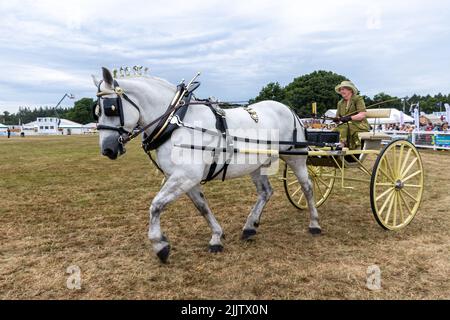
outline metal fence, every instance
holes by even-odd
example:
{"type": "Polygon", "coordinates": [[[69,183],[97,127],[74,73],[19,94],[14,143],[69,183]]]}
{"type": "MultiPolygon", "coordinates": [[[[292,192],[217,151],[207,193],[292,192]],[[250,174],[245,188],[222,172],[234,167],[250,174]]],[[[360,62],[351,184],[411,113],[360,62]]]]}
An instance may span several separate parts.
{"type": "Polygon", "coordinates": [[[407,139],[414,144],[419,148],[424,148],[436,150],[450,150],[450,132],[432,132],[424,131],[409,133],[401,131],[385,131],[386,134],[390,135],[392,139],[407,139]]]}

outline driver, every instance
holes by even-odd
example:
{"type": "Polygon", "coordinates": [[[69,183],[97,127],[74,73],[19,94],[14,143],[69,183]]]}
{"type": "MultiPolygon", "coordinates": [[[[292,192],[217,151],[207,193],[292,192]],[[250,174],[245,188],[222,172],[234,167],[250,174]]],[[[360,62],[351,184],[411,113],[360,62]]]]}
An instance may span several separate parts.
{"type": "Polygon", "coordinates": [[[366,118],[366,108],[364,100],[361,96],[358,95],[359,92],[355,85],[350,81],[344,81],[335,88],[336,92],[342,96],[342,100],[338,101],[336,117],[332,120],[339,125],[333,130],[340,133],[340,141],[342,147],[347,147],[351,149],[359,149],[361,146],[361,142],[358,135],[361,132],[370,132],[370,126],[366,118]]]}

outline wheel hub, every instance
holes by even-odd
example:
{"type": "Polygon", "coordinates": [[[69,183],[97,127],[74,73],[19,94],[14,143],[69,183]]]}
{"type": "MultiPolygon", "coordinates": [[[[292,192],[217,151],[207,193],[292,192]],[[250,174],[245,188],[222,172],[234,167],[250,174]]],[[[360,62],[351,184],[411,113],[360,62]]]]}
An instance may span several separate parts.
{"type": "Polygon", "coordinates": [[[395,186],[396,190],[400,190],[404,188],[404,186],[405,186],[403,181],[399,180],[395,183],[395,186]]]}

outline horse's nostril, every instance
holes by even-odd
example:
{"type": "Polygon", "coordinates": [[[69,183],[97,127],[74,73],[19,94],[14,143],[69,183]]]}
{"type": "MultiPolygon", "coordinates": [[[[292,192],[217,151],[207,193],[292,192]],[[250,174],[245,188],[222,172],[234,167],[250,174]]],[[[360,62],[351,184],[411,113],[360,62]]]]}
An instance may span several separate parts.
{"type": "Polygon", "coordinates": [[[104,149],[103,154],[104,156],[111,157],[114,155],[114,151],[112,149],[108,148],[106,149],[104,149]]]}

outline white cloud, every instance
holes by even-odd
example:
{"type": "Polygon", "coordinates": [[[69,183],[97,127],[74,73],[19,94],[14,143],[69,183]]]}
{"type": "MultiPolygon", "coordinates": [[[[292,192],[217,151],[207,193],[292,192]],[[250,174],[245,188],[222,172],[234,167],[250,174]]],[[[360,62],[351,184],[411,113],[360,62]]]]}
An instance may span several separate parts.
{"type": "Polygon", "coordinates": [[[146,64],[158,75],[174,82],[188,77],[197,70],[204,70],[201,94],[218,96],[224,99],[246,99],[255,96],[261,87],[269,81],[289,82],[292,78],[317,69],[328,69],[345,74],[361,84],[362,89],[371,94],[381,91],[404,94],[429,90],[448,91],[446,82],[450,71],[449,61],[450,45],[444,41],[450,36],[450,4],[446,1],[392,1],[382,0],[377,2],[352,0],[280,1],[257,0],[245,1],[192,1],[130,0],[126,2],[115,0],[78,1],[20,0],[0,2],[0,68],[3,74],[2,84],[10,88],[8,100],[0,103],[0,107],[11,106],[13,101],[29,101],[37,105],[50,101],[66,90],[75,91],[78,96],[89,94],[91,86],[89,74],[99,72],[101,66],[146,64]],[[45,94],[35,94],[41,85],[45,94]]]}

